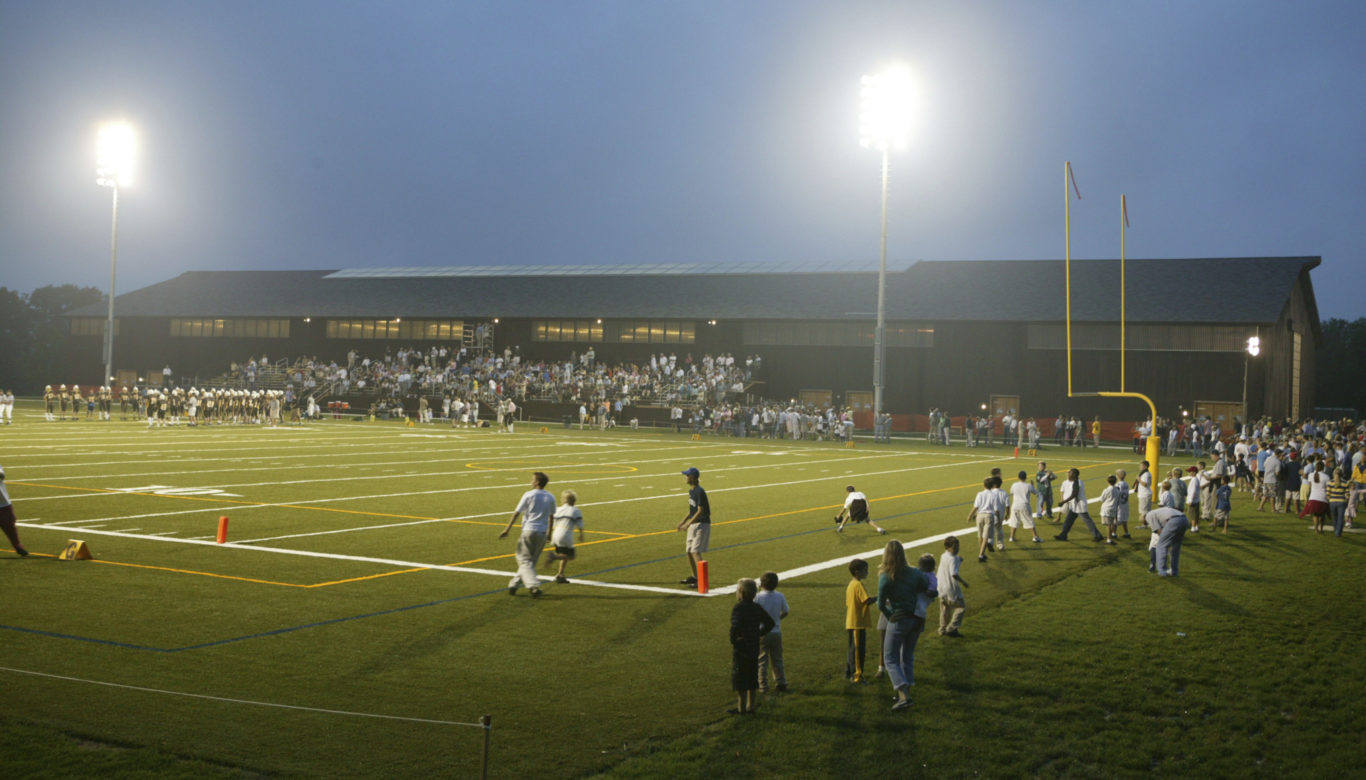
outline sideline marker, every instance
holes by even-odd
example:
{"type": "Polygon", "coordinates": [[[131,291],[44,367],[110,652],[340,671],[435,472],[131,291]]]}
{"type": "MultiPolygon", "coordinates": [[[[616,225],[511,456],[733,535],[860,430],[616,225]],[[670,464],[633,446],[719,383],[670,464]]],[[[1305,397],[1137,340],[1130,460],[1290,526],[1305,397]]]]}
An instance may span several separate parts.
{"type": "Polygon", "coordinates": [[[845,448],[850,449],[856,448],[856,444],[854,440],[850,440],[845,443],[845,448]]]}
{"type": "Polygon", "coordinates": [[[1015,447],[1014,448],[1014,457],[1018,459],[1019,457],[1019,447],[1017,446],[1015,447]]]}
{"type": "Polygon", "coordinates": [[[697,592],[700,594],[707,594],[709,587],[709,573],[707,560],[699,560],[697,563],[697,592]]]}
{"type": "Polygon", "coordinates": [[[702,440],[700,434],[695,433],[691,435],[691,440],[694,441],[698,441],[702,440]]]}
{"type": "Polygon", "coordinates": [[[93,560],[93,556],[86,542],[82,540],[73,539],[68,541],[66,545],[57,557],[60,560],[93,560]]]}
{"type": "Polygon", "coordinates": [[[229,520],[228,516],[220,516],[218,526],[216,540],[218,544],[226,543],[227,539],[228,524],[229,520]]]}
{"type": "Polygon", "coordinates": [[[549,433],[549,431],[548,427],[542,426],[539,432],[542,433],[549,433]]]}

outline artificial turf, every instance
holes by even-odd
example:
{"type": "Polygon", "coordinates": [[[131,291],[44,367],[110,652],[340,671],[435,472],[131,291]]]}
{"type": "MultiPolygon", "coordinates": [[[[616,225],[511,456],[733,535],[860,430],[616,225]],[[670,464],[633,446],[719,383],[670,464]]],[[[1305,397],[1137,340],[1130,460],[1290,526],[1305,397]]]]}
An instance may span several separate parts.
{"type": "MultiPolygon", "coordinates": [[[[331,420],[275,430],[246,426],[146,430],[143,423],[44,423],[34,407],[21,404],[18,423],[0,433],[0,453],[30,559],[0,553],[5,714],[0,760],[26,774],[64,776],[85,760],[91,774],[326,776],[473,775],[480,767],[483,714],[492,715],[490,775],[840,777],[857,772],[1005,776],[1315,776],[1353,772],[1362,750],[1362,676],[1353,671],[1366,614],[1356,594],[1360,539],[1313,535],[1303,520],[1257,513],[1237,494],[1230,533],[1187,535],[1181,578],[1162,581],[1146,573],[1146,531],[1115,547],[1074,541],[1015,544],[979,565],[964,544],[968,610],[961,641],[925,635],[918,650],[913,711],[892,713],[888,685],[844,682],[844,561],[876,552],[888,538],[911,542],[965,527],[966,508],[989,468],[1033,471],[1035,462],[1004,448],[929,447],[923,442],[796,442],[520,425],[516,433],[331,420]],[[716,518],[709,561],[714,588],[744,576],[829,563],[780,583],[793,609],[783,628],[791,693],[763,697],[756,718],[729,718],[728,595],[690,596],[677,582],[688,573],[676,524],[686,513],[685,466],[700,468],[716,518]],[[543,599],[506,595],[513,542],[497,538],[535,469],[578,493],[588,533],[566,585],[547,584],[543,599]],[[835,535],[831,520],[850,482],[867,493],[886,538],[857,526],[835,535]],[[51,557],[73,537],[88,541],[96,560],[65,562],[51,557]],[[229,545],[212,543],[219,516],[229,516],[229,545]]],[[[1044,450],[1052,468],[1081,467],[1093,498],[1113,468],[1137,469],[1127,448],[1044,450]]],[[[933,542],[907,552],[940,552],[933,542]]]]}

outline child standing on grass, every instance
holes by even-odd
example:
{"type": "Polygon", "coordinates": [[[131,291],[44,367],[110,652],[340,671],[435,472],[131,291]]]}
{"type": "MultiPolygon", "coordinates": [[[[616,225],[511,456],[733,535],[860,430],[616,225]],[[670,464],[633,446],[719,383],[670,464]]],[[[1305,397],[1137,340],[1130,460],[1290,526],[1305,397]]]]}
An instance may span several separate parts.
{"type": "Polygon", "coordinates": [[[773,629],[761,638],[758,662],[759,690],[763,693],[768,693],[769,671],[771,667],[777,692],[782,693],[787,692],[783,655],[781,621],[789,615],[789,609],[785,597],[775,590],[780,580],[775,572],[769,571],[762,574],[759,582],[760,590],[755,600],[767,613],[774,623],[773,629]]]}
{"type": "Polygon", "coordinates": [[[549,563],[558,562],[558,570],[555,579],[556,583],[564,584],[570,582],[565,574],[568,562],[576,558],[576,550],[574,544],[574,530],[577,529],[578,541],[583,542],[583,513],[576,507],[577,499],[576,493],[571,490],[564,490],[561,496],[561,505],[556,510],[552,520],[552,533],[551,542],[555,551],[546,557],[549,563]]]}
{"type": "Polygon", "coordinates": [[[1231,496],[1233,491],[1230,485],[1230,478],[1226,475],[1217,479],[1215,491],[1213,518],[1213,526],[1216,531],[1222,526],[1222,532],[1226,535],[1228,528],[1228,522],[1231,511],[1231,496]]]}
{"type": "Polygon", "coordinates": [[[846,629],[848,636],[848,650],[845,676],[850,682],[859,683],[864,681],[864,664],[866,656],[866,633],[871,624],[870,615],[870,605],[876,600],[868,594],[862,582],[869,574],[869,566],[865,560],[856,558],[850,562],[848,568],[852,578],[846,589],[846,629]]]}
{"type": "Polygon", "coordinates": [[[1031,532],[1034,542],[1042,542],[1035,528],[1034,517],[1031,511],[1030,495],[1037,495],[1037,490],[1034,485],[1030,483],[1026,471],[1019,471],[1017,477],[1017,482],[1013,484],[1011,489],[1010,516],[1008,523],[1010,527],[1010,542],[1015,544],[1018,529],[1022,526],[1031,532]]]}
{"type": "Polygon", "coordinates": [[[1118,479],[1114,474],[1107,476],[1107,486],[1100,495],[1102,521],[1107,530],[1106,544],[1116,545],[1118,521],[1117,492],[1116,487],[1118,479]]]}
{"type": "Polygon", "coordinates": [[[753,579],[743,578],[737,582],[737,603],[731,612],[730,641],[732,648],[732,686],[737,696],[737,707],[726,711],[731,714],[753,714],[758,684],[758,660],[761,638],[772,630],[775,624],[766,611],[754,601],[757,594],[757,584],[753,579]]]}
{"type": "Polygon", "coordinates": [[[917,595],[916,614],[923,622],[927,616],[929,605],[937,600],[936,560],[933,555],[928,553],[921,556],[918,562],[918,567],[928,580],[930,589],[917,595]]]}
{"type": "Polygon", "coordinates": [[[968,586],[959,574],[962,559],[959,555],[959,540],[954,536],[949,536],[944,541],[945,552],[941,556],[936,576],[938,586],[940,606],[940,616],[939,635],[957,638],[961,637],[959,630],[965,610],[965,603],[962,589],[968,586]]]}

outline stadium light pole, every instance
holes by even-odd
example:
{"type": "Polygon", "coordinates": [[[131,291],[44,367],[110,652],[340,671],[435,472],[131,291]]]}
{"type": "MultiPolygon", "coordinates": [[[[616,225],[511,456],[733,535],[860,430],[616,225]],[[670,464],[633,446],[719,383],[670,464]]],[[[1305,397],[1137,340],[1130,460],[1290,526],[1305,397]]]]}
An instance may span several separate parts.
{"type": "Polygon", "coordinates": [[[860,146],[879,150],[882,155],[881,200],[881,237],[873,366],[874,399],[873,412],[875,421],[883,412],[885,336],[885,306],[889,155],[892,149],[902,150],[907,146],[913,103],[914,87],[910,71],[903,66],[894,66],[878,74],[864,75],[861,80],[860,120],[859,126],[860,146]]]}
{"type": "Polygon", "coordinates": [[[97,184],[112,189],[111,244],[110,275],[108,299],[108,316],[105,329],[104,352],[104,378],[99,385],[113,386],[112,359],[114,340],[114,306],[117,252],[118,197],[120,188],[127,185],[132,179],[133,161],[136,148],[136,137],[131,127],[125,122],[114,122],[103,125],[98,131],[96,162],[97,184]]]}

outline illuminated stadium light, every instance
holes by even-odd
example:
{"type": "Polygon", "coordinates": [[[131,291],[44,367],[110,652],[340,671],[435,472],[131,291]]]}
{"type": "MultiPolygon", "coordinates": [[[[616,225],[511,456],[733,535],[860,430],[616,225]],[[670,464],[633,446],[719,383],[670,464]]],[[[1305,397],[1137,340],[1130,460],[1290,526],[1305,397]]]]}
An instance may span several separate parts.
{"type": "Polygon", "coordinates": [[[1261,350],[1260,343],[1260,338],[1257,336],[1248,337],[1246,349],[1249,355],[1253,357],[1258,356],[1261,350]]]}
{"type": "Polygon", "coordinates": [[[125,187],[132,183],[134,174],[134,166],[137,149],[137,138],[131,126],[123,122],[113,122],[101,126],[97,135],[96,171],[97,175],[97,185],[115,188],[125,187]]]}
{"type": "Polygon", "coordinates": [[[885,151],[892,149],[901,150],[906,148],[914,119],[918,92],[911,71],[903,66],[894,66],[879,74],[862,76],[860,102],[859,141],[862,147],[885,151]]]}

